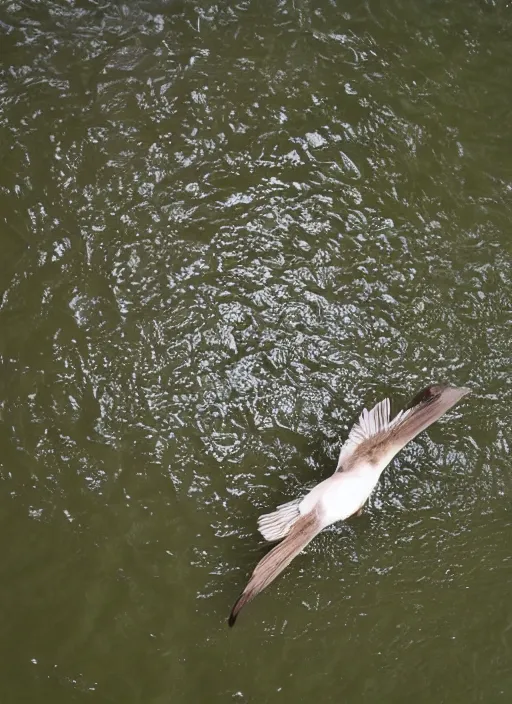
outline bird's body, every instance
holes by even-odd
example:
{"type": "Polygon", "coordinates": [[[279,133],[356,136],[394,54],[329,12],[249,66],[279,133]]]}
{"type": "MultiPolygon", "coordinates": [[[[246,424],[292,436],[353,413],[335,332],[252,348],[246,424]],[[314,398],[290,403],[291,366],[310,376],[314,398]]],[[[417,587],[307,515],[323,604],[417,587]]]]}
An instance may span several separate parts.
{"type": "Polygon", "coordinates": [[[417,395],[408,408],[399,413],[391,420],[389,399],[385,399],[370,411],[364,410],[341,450],[336,470],[333,475],[316,486],[303,497],[278,507],[273,513],[262,515],[258,520],[259,531],[267,541],[282,541],[267,554],[257,565],[246,587],[232,609],[229,622],[232,627],[241,608],[263,590],[321,530],[334,523],[358,513],[376,486],[383,471],[396,454],[413,438],[436,420],[468,393],[470,389],[445,386],[431,386],[417,395]]]}
{"type": "Polygon", "coordinates": [[[312,489],[304,498],[299,507],[301,516],[315,509],[323,528],[341,520],[344,520],[358,511],[364,504],[378,482],[381,473],[368,462],[362,462],[346,473],[337,473],[322,482],[312,489]]]}

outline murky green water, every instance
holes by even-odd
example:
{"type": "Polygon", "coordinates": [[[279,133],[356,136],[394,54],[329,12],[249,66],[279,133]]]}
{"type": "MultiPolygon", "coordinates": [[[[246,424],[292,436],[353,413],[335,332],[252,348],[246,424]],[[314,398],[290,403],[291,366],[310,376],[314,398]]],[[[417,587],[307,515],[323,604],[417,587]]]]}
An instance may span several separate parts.
{"type": "Polygon", "coordinates": [[[1,703],[13,703],[317,702],[449,704],[509,702],[512,696],[511,410],[512,10],[505,2],[361,2],[249,0],[237,3],[81,0],[33,2],[0,2],[1,402],[1,703]],[[474,394],[405,450],[387,471],[364,516],[321,534],[280,580],[243,612],[235,629],[226,628],[229,609],[264,548],[256,532],[256,517],[332,473],[342,439],[361,408],[391,394],[398,406],[434,379],[472,385],[474,394]]]}

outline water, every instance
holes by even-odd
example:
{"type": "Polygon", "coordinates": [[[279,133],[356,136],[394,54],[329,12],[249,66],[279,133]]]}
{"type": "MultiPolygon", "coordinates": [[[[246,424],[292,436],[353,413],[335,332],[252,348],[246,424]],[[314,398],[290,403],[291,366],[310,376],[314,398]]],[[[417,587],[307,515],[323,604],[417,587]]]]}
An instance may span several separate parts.
{"type": "Polygon", "coordinates": [[[512,16],[507,2],[277,2],[137,1],[4,2],[0,3],[0,56],[1,367],[2,645],[2,702],[83,703],[239,702],[476,703],[509,702],[512,692],[510,409],[512,118],[510,83],[512,16]],[[390,394],[397,408],[427,383],[438,380],[471,385],[474,394],[398,455],[360,518],[325,531],[271,588],[242,613],[235,629],[226,628],[229,609],[265,548],[256,533],[256,517],[331,474],[342,441],[361,408],[390,394]]]}

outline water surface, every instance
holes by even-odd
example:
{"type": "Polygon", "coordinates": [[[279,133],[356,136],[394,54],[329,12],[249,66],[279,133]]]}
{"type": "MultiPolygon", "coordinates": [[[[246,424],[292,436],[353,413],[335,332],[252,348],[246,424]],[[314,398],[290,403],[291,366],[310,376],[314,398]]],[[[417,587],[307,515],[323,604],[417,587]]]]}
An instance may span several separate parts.
{"type": "Polygon", "coordinates": [[[512,695],[510,408],[512,117],[512,18],[507,3],[275,1],[222,1],[0,2],[0,185],[1,241],[0,280],[2,580],[2,702],[161,704],[165,702],[328,702],[446,704],[509,702],[512,695]],[[342,442],[361,409],[389,395],[397,409],[424,385],[438,380],[471,385],[474,394],[404,450],[388,469],[362,517],[322,533],[279,581],[242,613],[235,629],[227,629],[228,611],[265,547],[256,532],[256,517],[331,474],[342,442]]]}

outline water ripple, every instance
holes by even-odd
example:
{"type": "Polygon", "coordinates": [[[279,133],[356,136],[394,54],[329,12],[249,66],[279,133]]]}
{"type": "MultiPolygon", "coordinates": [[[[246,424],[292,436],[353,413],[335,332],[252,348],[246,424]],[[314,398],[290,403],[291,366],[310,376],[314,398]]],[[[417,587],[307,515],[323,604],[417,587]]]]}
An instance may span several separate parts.
{"type": "MultiPolygon", "coordinates": [[[[303,696],[317,675],[297,686],[283,681],[282,654],[272,651],[284,632],[296,662],[312,644],[325,657],[315,670],[333,685],[323,699],[336,696],[332,624],[342,620],[348,634],[342,653],[357,645],[361,652],[407,679],[406,667],[427,683],[424,653],[442,679],[445,666],[426,649],[429,643],[450,654],[449,627],[464,641],[474,626],[492,651],[474,607],[491,593],[499,604],[508,571],[510,407],[510,186],[509,14],[495,3],[458,7],[441,2],[426,9],[398,2],[337,7],[333,3],[277,2],[264,9],[249,0],[233,5],[146,1],[138,3],[10,3],[2,14],[5,62],[0,76],[1,190],[5,233],[1,308],[2,476],[17,517],[18,536],[58,528],[62,565],[53,553],[33,582],[52,601],[51,582],[64,583],[78,563],[76,545],[89,556],[77,572],[88,586],[84,613],[63,599],[78,629],[71,637],[59,621],[58,635],[76,658],[68,672],[76,691],[106,680],[87,658],[81,675],[76,665],[93,645],[123,674],[125,666],[100,640],[138,660],[134,642],[155,643],[149,671],[166,692],[169,642],[184,641],[174,652],[227,669],[216,650],[228,589],[241,581],[262,550],[255,535],[256,514],[304,490],[331,471],[341,444],[360,408],[390,394],[397,406],[431,379],[471,384],[475,391],[466,403],[406,448],[384,477],[362,519],[323,534],[254,616],[269,651],[242,648],[229,662],[245,658],[291,696],[303,696]],[[161,623],[171,589],[172,628],[161,623]]],[[[376,676],[345,682],[355,700],[379,701],[392,690],[376,676]]],[[[250,690],[247,700],[274,701],[249,672],[244,683],[236,672],[228,698],[250,690]]],[[[181,690],[198,701],[193,679],[181,690]]],[[[424,689],[438,700],[431,676],[424,689]]],[[[509,642],[508,630],[500,622],[499,637],[509,642]]],[[[60,644],[56,658],[67,663],[60,644]]]]}

